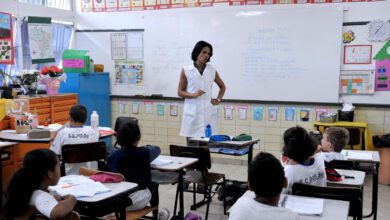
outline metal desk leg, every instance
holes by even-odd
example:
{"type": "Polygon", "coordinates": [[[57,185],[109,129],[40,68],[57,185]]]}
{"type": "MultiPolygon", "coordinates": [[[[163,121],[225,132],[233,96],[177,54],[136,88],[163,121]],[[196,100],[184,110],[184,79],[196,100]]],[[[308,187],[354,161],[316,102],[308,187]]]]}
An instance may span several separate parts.
{"type": "Polygon", "coordinates": [[[248,158],[248,167],[251,161],[252,161],[253,155],[253,145],[252,143],[249,147],[248,158]]]}
{"type": "Polygon", "coordinates": [[[375,164],[375,168],[373,176],[372,189],[372,209],[371,213],[365,216],[362,217],[367,218],[373,216],[373,220],[376,220],[377,218],[377,214],[378,196],[378,181],[379,165],[381,164],[375,164]]]}
{"type": "Polygon", "coordinates": [[[183,187],[184,189],[183,185],[184,181],[183,174],[183,170],[180,170],[179,173],[179,183],[178,181],[179,187],[179,210],[178,214],[180,217],[184,217],[184,200],[183,187]]]}
{"type": "Polygon", "coordinates": [[[362,141],[361,146],[362,150],[365,150],[365,129],[363,126],[362,133],[362,141]]]}

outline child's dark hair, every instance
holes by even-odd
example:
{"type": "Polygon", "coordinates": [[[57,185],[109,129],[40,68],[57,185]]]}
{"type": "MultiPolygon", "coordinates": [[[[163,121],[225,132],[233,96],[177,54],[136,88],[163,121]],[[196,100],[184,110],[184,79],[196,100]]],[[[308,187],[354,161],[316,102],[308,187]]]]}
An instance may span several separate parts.
{"type": "Polygon", "coordinates": [[[72,106],[69,112],[69,114],[71,118],[74,122],[76,122],[84,124],[87,120],[87,110],[85,106],[81,105],[76,105],[72,106]]]}
{"type": "Polygon", "coordinates": [[[279,160],[275,158],[272,154],[261,152],[254,159],[249,165],[248,170],[248,178],[250,189],[254,191],[256,195],[262,197],[271,198],[276,196],[280,194],[284,185],[285,176],[283,168],[279,160]]]}
{"type": "Polygon", "coordinates": [[[119,130],[117,134],[117,141],[120,146],[124,148],[125,147],[133,147],[135,143],[141,139],[141,134],[140,129],[137,123],[131,122],[127,122],[129,123],[124,124],[119,130]]]}
{"type": "Polygon", "coordinates": [[[349,132],[347,129],[340,127],[328,127],[325,131],[326,135],[327,133],[327,138],[330,143],[331,143],[333,147],[335,152],[341,152],[346,145],[348,144],[349,140],[349,132]]]}
{"type": "Polygon", "coordinates": [[[287,129],[283,136],[284,142],[283,155],[299,163],[303,163],[303,162],[314,154],[317,148],[317,143],[313,136],[309,135],[309,134],[303,127],[298,126],[287,129]]]}
{"type": "Polygon", "coordinates": [[[28,211],[29,207],[29,203],[32,195],[35,190],[39,189],[42,182],[47,178],[48,171],[54,171],[57,164],[59,163],[57,155],[52,151],[48,149],[37,149],[27,153],[24,158],[23,163],[23,167],[15,173],[10,181],[6,194],[5,213],[8,218],[12,219],[16,217],[20,216],[24,214],[28,211]]]}
{"type": "Polygon", "coordinates": [[[210,56],[207,62],[210,61],[211,56],[212,58],[213,52],[213,48],[211,44],[207,42],[203,41],[200,41],[196,43],[192,52],[191,57],[194,62],[196,62],[198,56],[201,52],[204,47],[209,47],[210,49],[210,56]]]}

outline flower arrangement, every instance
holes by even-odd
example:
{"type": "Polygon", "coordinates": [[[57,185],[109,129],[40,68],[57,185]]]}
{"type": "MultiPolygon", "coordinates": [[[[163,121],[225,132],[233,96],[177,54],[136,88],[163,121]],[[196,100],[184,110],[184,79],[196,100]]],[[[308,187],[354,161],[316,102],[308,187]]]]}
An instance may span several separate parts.
{"type": "Polygon", "coordinates": [[[50,66],[47,66],[43,67],[40,73],[40,75],[49,75],[51,77],[58,77],[62,75],[63,74],[63,70],[60,68],[54,65],[50,66]]]}
{"type": "Polygon", "coordinates": [[[47,94],[52,95],[57,94],[58,92],[59,86],[61,81],[65,81],[66,79],[66,75],[61,68],[58,67],[54,65],[50,66],[46,66],[42,68],[39,75],[40,79],[40,83],[45,85],[46,87],[47,94]]]}

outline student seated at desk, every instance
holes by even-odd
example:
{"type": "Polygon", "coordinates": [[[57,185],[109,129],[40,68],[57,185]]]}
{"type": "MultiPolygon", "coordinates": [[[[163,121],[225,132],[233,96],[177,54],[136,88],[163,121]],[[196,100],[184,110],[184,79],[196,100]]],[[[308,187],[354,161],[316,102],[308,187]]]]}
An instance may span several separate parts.
{"type": "Polygon", "coordinates": [[[62,198],[57,198],[48,192],[48,187],[55,185],[58,183],[60,176],[60,165],[57,155],[52,151],[48,149],[37,149],[26,154],[23,161],[23,167],[15,173],[11,180],[6,193],[6,201],[5,205],[6,217],[10,219],[28,219],[38,213],[50,219],[78,219],[78,215],[72,211],[77,202],[74,196],[69,195],[62,198]]]}
{"type": "Polygon", "coordinates": [[[229,220],[239,220],[243,219],[248,220],[283,220],[287,219],[289,220],[298,219],[298,215],[286,208],[278,207],[281,192],[283,187],[285,187],[287,183],[281,163],[272,155],[268,153],[260,152],[249,165],[248,170],[248,180],[249,190],[254,191],[255,195],[255,198],[251,197],[249,192],[245,193],[241,198],[240,197],[230,210],[229,220]]]}
{"type": "Polygon", "coordinates": [[[138,184],[139,190],[130,195],[130,199],[132,200],[132,205],[127,208],[129,210],[138,210],[147,206],[152,198],[151,187],[151,171],[150,162],[157,158],[160,153],[160,148],[156,146],[137,147],[138,144],[141,138],[140,130],[138,124],[130,122],[123,125],[119,130],[117,134],[117,141],[121,148],[111,153],[111,154],[108,158],[107,163],[112,172],[121,173],[128,182],[133,182],[138,184]]]}
{"type": "Polygon", "coordinates": [[[349,133],[347,129],[340,127],[328,127],[325,131],[322,138],[321,143],[322,144],[318,146],[317,152],[320,152],[320,155],[323,157],[324,161],[329,162],[333,160],[346,160],[345,156],[341,153],[341,152],[348,143],[349,141],[349,133]]]}
{"type": "Polygon", "coordinates": [[[326,186],[326,179],[325,166],[323,158],[317,154],[314,155],[317,149],[317,142],[303,127],[298,126],[287,129],[283,136],[284,141],[283,154],[287,159],[285,167],[285,175],[288,181],[288,185],[283,191],[283,193],[291,193],[291,188],[294,183],[301,183],[322,186],[326,186]]]}
{"type": "MultiPolygon", "coordinates": [[[[89,143],[98,142],[100,136],[99,131],[95,130],[90,127],[84,126],[87,120],[87,110],[85,106],[81,105],[75,105],[70,108],[69,114],[69,124],[65,125],[60,129],[56,132],[52,132],[51,139],[53,141],[50,149],[54,151],[57,155],[61,155],[63,145],[72,144],[82,144],[89,143]]],[[[79,174],[79,168],[84,167],[97,168],[97,165],[89,166],[88,167],[88,163],[75,163],[71,164],[66,164],[65,169],[66,175],[75,174],[79,174]]],[[[88,162],[92,163],[96,164],[96,162],[88,162]]]]}

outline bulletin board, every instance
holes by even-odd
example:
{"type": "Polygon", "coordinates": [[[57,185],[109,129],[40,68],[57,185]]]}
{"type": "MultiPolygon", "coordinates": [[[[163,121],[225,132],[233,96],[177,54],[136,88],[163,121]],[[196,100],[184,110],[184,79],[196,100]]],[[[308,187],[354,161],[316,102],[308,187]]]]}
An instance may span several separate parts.
{"type": "Polygon", "coordinates": [[[346,102],[364,104],[377,104],[381,105],[386,104],[390,104],[390,91],[374,91],[374,80],[371,79],[376,77],[375,76],[375,60],[372,59],[384,45],[387,42],[374,42],[368,40],[369,29],[367,24],[358,25],[352,24],[343,26],[343,33],[353,33],[353,40],[349,42],[343,42],[342,49],[343,50],[342,57],[343,62],[341,67],[340,84],[340,102],[346,102]],[[352,83],[360,79],[361,79],[362,84],[356,84],[352,83]],[[341,87],[346,83],[346,79],[349,79],[349,85],[344,85],[344,89],[341,87]],[[363,86],[368,86],[372,88],[372,90],[365,89],[364,91],[363,86]],[[360,88],[362,92],[357,92],[360,88]],[[349,55],[349,59],[345,57],[349,55]],[[374,76],[371,78],[368,75],[374,76]],[[344,61],[349,60],[348,63],[344,61]],[[369,60],[366,58],[369,57],[369,60]]]}

